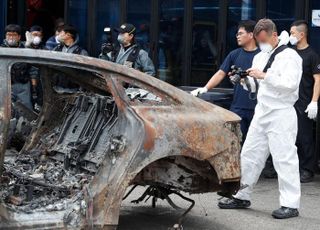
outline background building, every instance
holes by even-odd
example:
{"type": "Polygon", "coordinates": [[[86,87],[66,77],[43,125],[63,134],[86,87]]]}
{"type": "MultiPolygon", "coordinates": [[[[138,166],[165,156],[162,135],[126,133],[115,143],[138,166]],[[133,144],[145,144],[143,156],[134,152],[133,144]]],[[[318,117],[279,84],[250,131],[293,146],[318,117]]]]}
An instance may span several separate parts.
{"type": "MultiPolygon", "coordinates": [[[[80,33],[81,43],[93,56],[97,56],[100,50],[100,46],[105,36],[102,30],[107,26],[115,27],[126,21],[135,24],[138,29],[137,39],[141,46],[146,49],[157,66],[159,78],[175,85],[186,85],[199,86],[204,84],[217,69],[228,52],[237,47],[235,36],[239,20],[250,19],[256,20],[265,17],[273,19],[280,30],[289,29],[291,23],[297,19],[306,19],[310,24],[310,41],[314,48],[320,53],[320,27],[313,27],[311,22],[312,12],[316,12],[315,17],[320,17],[315,10],[320,9],[320,0],[314,0],[181,0],[53,0],[0,0],[0,34],[2,34],[6,23],[18,23],[26,29],[35,23],[44,27],[46,37],[53,35],[54,20],[59,17],[63,17],[67,23],[72,24],[78,28],[80,33]]],[[[227,80],[222,84],[228,84],[227,80]]]]}

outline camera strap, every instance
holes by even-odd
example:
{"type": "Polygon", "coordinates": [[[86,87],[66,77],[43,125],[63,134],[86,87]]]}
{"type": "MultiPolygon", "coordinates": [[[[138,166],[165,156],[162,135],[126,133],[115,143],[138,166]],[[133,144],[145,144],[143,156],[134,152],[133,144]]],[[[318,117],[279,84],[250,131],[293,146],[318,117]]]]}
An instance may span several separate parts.
{"type": "Polygon", "coordinates": [[[275,58],[275,56],[287,48],[289,47],[286,45],[282,45],[277,48],[276,49],[272,54],[269,59],[266,65],[263,70],[264,73],[268,72],[267,71],[271,66],[275,58]]]}
{"type": "MultiPolygon", "coordinates": [[[[272,54],[269,59],[266,65],[263,70],[264,73],[268,72],[267,71],[271,66],[274,60],[276,55],[285,50],[285,49],[289,47],[286,45],[282,45],[277,48],[276,49],[272,54]]],[[[252,92],[251,86],[248,79],[246,77],[245,79],[245,83],[248,89],[249,93],[249,97],[252,101],[253,100],[257,99],[257,96],[259,88],[259,84],[256,78],[253,78],[255,83],[256,88],[256,92],[252,92]]]]}

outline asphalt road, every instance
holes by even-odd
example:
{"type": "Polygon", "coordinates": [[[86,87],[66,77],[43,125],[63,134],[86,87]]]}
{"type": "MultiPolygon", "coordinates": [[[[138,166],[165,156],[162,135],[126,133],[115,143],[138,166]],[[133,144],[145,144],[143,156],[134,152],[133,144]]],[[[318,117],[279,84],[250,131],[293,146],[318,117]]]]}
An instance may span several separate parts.
{"type": "MultiPolygon", "coordinates": [[[[277,230],[320,230],[320,176],[318,175],[313,182],[306,184],[302,184],[302,195],[300,213],[300,217],[284,220],[276,220],[271,217],[271,212],[279,207],[278,198],[278,185],[276,179],[261,179],[256,186],[252,199],[252,205],[250,209],[242,210],[222,210],[217,207],[219,197],[214,193],[203,194],[187,196],[195,200],[196,202],[195,206],[183,221],[183,229],[186,230],[277,230]]],[[[120,217],[119,230],[149,230],[153,229],[166,230],[174,225],[183,211],[175,210],[164,201],[160,200],[157,204],[156,208],[151,208],[151,199],[146,202],[138,204],[132,204],[130,201],[138,198],[144,191],[144,187],[139,187],[123,202],[120,217]]],[[[173,201],[181,207],[188,208],[188,203],[173,195],[172,196],[173,201]]]]}

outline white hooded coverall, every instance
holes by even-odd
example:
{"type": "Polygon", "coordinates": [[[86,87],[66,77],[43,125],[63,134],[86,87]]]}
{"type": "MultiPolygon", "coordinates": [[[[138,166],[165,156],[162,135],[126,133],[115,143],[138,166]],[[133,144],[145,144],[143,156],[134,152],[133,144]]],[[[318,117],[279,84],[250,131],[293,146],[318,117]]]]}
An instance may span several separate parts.
{"type": "MultiPolygon", "coordinates": [[[[299,164],[295,143],[297,132],[297,118],[294,105],[298,98],[298,91],[302,73],[302,60],[298,54],[292,48],[288,48],[276,55],[272,65],[267,71],[265,79],[260,81],[260,86],[257,97],[258,102],[255,109],[255,113],[248,132],[247,137],[242,149],[241,156],[241,184],[247,186],[239,192],[233,197],[244,200],[250,200],[250,195],[259,177],[270,152],[273,159],[274,167],[278,175],[278,179],[280,195],[280,205],[285,207],[294,208],[299,208],[300,202],[300,187],[299,164]]],[[[266,64],[273,51],[266,53],[261,52],[254,57],[252,67],[263,71],[266,64]]],[[[251,83],[253,78],[249,77],[251,83]]]]}

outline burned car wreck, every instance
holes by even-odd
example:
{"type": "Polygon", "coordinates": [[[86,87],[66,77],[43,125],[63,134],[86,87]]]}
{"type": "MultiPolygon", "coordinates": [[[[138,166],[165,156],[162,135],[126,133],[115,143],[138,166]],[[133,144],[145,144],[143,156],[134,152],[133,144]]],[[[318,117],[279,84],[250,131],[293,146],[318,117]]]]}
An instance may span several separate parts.
{"type": "Polygon", "coordinates": [[[69,54],[35,50],[2,48],[0,52],[0,81],[1,107],[0,114],[0,162],[1,166],[0,207],[1,228],[48,229],[116,229],[122,200],[127,197],[136,186],[146,186],[146,192],[136,202],[142,201],[147,194],[153,196],[153,206],[157,198],[166,199],[170,202],[169,194],[181,195],[181,191],[192,194],[196,193],[219,192],[226,197],[239,190],[240,172],[240,140],[239,117],[228,111],[194,97],[166,83],[132,69],[98,59],[69,54]],[[13,64],[21,62],[28,63],[40,69],[44,95],[42,109],[38,115],[19,112],[28,122],[13,121],[12,110],[17,104],[11,102],[11,89],[10,72],[13,64]],[[8,141],[14,133],[23,130],[22,125],[30,127],[26,132],[27,136],[22,147],[16,151],[8,141]],[[57,75],[62,75],[79,86],[75,91],[55,87],[57,75]]]}

